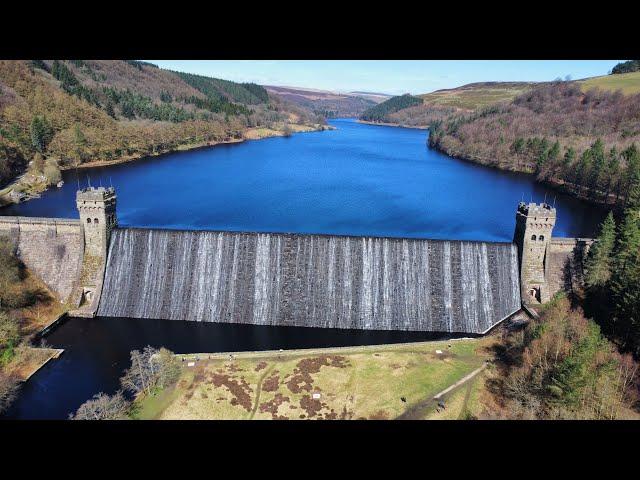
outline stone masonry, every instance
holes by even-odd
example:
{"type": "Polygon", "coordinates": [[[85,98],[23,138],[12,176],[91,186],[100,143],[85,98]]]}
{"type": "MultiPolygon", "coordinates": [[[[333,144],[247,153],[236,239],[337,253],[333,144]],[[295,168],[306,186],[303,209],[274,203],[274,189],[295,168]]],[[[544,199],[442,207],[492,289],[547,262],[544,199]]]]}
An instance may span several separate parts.
{"type": "Polygon", "coordinates": [[[0,234],[9,237],[16,247],[17,256],[52,290],[59,300],[80,308],[72,312],[82,316],[93,316],[97,309],[104,273],[104,269],[111,232],[117,224],[116,211],[116,196],[113,188],[94,188],[90,187],[77,192],[76,202],[81,220],[0,216],[0,234]]]}
{"type": "Polygon", "coordinates": [[[29,269],[35,273],[51,290],[62,302],[69,301],[74,285],[80,274],[83,252],[82,232],[79,220],[0,216],[0,235],[8,236],[13,242],[16,247],[17,254],[29,269]]]}
{"type": "Polygon", "coordinates": [[[534,303],[544,303],[550,300],[555,293],[561,290],[571,291],[581,285],[583,277],[583,262],[589,247],[594,239],[560,238],[551,237],[556,218],[556,209],[545,203],[541,204],[520,202],[517,209],[514,241],[517,245],[520,270],[520,280],[522,301],[527,304],[534,303]]]}
{"type": "Polygon", "coordinates": [[[82,268],[78,283],[76,295],[80,298],[79,308],[70,312],[71,316],[94,317],[98,307],[103,283],[106,260],[112,230],[117,226],[116,205],[116,196],[114,188],[100,188],[88,187],[77,192],[76,203],[79,212],[84,241],[84,252],[82,268]]]}

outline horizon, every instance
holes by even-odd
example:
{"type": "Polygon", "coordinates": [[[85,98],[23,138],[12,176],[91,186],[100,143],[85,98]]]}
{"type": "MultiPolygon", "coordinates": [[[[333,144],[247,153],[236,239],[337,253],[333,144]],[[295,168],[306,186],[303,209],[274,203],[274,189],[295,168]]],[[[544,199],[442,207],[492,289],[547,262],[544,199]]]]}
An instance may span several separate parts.
{"type": "Polygon", "coordinates": [[[522,81],[541,82],[569,77],[573,80],[605,75],[621,60],[384,60],[376,61],[360,60],[146,60],[163,68],[239,82],[252,82],[260,85],[329,91],[339,93],[361,92],[394,95],[409,93],[415,95],[429,93],[437,90],[455,88],[471,83],[484,82],[518,82],[522,81]]]}

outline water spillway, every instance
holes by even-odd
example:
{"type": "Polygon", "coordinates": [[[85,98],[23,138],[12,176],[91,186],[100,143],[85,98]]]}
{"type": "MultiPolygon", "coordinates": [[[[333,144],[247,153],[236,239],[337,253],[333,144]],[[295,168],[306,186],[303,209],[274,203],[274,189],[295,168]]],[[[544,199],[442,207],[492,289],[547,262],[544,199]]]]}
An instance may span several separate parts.
{"type": "Polygon", "coordinates": [[[102,316],[334,328],[482,333],[520,308],[517,254],[514,244],[498,243],[311,235],[129,229],[115,229],[111,240],[102,295],[98,315],[102,316]]]}

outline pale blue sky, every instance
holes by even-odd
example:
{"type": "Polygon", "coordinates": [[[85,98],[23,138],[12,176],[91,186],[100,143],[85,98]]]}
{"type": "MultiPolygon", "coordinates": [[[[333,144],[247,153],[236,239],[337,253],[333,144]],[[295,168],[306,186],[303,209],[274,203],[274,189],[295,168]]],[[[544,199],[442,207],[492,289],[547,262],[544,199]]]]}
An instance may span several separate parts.
{"type": "Polygon", "coordinates": [[[378,61],[368,60],[177,60],[148,60],[163,68],[201,74],[241,82],[253,82],[264,85],[275,85],[322,89],[337,91],[368,91],[395,94],[409,93],[418,94],[444,88],[451,88],[472,82],[487,81],[547,81],[570,75],[574,79],[606,74],[620,60],[519,60],[509,61],[505,60],[431,61],[391,60],[378,61]]]}

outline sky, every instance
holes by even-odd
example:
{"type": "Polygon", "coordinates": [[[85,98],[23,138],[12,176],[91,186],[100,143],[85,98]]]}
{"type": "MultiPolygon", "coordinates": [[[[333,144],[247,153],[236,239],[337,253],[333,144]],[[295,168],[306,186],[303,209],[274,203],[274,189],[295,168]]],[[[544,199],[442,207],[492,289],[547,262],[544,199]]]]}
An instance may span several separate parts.
{"type": "Polygon", "coordinates": [[[473,82],[488,81],[548,81],[569,75],[573,80],[606,74],[620,60],[478,60],[456,61],[438,60],[427,61],[401,60],[188,60],[147,60],[163,68],[205,75],[240,82],[253,82],[263,85],[290,86],[343,92],[356,91],[378,92],[396,95],[407,93],[416,94],[426,93],[443,88],[452,88],[473,82]]]}

